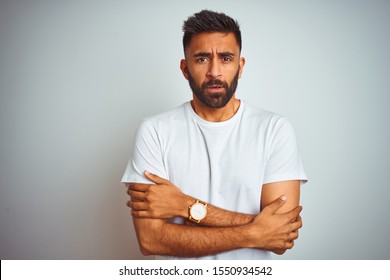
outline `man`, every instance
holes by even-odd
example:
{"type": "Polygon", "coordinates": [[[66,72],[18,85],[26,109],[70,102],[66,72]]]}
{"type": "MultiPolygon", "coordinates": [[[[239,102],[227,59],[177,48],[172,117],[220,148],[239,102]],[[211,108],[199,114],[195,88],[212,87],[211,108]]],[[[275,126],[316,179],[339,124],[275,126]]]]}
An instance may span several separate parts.
{"type": "Polygon", "coordinates": [[[181,60],[180,67],[193,92],[193,100],[169,112],[144,119],[136,134],[133,154],[122,180],[126,184],[131,200],[127,203],[131,209],[140,249],[143,254],[187,258],[218,259],[270,259],[270,252],[281,254],[292,248],[302,222],[299,214],[302,208],[299,204],[300,182],[305,182],[306,178],[298,152],[293,128],[286,119],[270,112],[250,106],[235,96],[238,80],[242,74],[245,60],[241,55],[241,34],[237,22],[224,14],[204,10],[189,17],[183,26],[183,43],[185,59],[181,60]]]}

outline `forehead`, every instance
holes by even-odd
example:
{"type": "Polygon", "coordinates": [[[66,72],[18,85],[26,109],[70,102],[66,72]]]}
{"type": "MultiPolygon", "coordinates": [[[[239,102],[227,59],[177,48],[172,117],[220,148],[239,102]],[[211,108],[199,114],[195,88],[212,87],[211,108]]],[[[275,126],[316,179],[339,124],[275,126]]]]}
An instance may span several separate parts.
{"type": "Polygon", "coordinates": [[[237,43],[236,39],[233,33],[211,32],[210,33],[200,33],[192,36],[191,40],[185,53],[196,53],[202,51],[210,52],[215,51],[229,51],[233,53],[239,53],[239,47],[237,43]]]}

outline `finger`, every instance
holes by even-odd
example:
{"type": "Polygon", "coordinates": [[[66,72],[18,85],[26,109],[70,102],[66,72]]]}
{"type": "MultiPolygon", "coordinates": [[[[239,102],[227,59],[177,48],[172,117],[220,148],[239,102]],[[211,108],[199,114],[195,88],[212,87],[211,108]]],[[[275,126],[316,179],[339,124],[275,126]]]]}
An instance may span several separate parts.
{"type": "Polygon", "coordinates": [[[147,211],[131,211],[131,215],[136,218],[148,218],[149,216],[147,211]]]}
{"type": "Polygon", "coordinates": [[[129,191],[129,195],[132,201],[136,201],[136,200],[140,201],[144,201],[146,198],[146,194],[143,192],[133,191],[129,191]]]}
{"type": "Polygon", "coordinates": [[[299,236],[298,231],[292,231],[294,232],[290,232],[288,235],[288,239],[292,241],[297,239],[299,236]]]}
{"type": "Polygon", "coordinates": [[[297,206],[297,207],[290,211],[286,213],[286,218],[289,220],[287,221],[292,221],[297,220],[299,215],[302,210],[302,206],[297,206]]]}
{"type": "Polygon", "coordinates": [[[298,216],[297,222],[301,223],[300,224],[300,227],[303,227],[303,221],[301,217],[302,216],[298,216]]]}
{"type": "Polygon", "coordinates": [[[294,245],[294,241],[293,240],[291,241],[286,242],[284,248],[287,249],[292,249],[294,245]]]}
{"type": "Polygon", "coordinates": [[[132,183],[130,184],[129,185],[128,191],[129,190],[142,191],[146,191],[150,185],[150,184],[134,183],[132,183]]]}
{"type": "Polygon", "coordinates": [[[290,223],[289,227],[289,231],[292,232],[296,231],[302,227],[302,222],[301,220],[299,221],[295,221],[297,222],[290,223]]]}
{"type": "Polygon", "coordinates": [[[147,209],[147,204],[143,202],[138,202],[128,201],[127,204],[127,206],[131,208],[134,211],[146,211],[147,209]]]}
{"type": "Polygon", "coordinates": [[[147,171],[145,171],[144,174],[146,178],[153,182],[157,184],[169,184],[171,183],[167,180],[158,176],[147,171]]]}
{"type": "Polygon", "coordinates": [[[270,204],[265,207],[263,211],[265,210],[271,212],[271,213],[275,213],[286,201],[287,199],[287,197],[283,195],[278,198],[270,204]]]}
{"type": "Polygon", "coordinates": [[[299,216],[291,220],[291,223],[299,221],[303,222],[302,221],[302,219],[300,215],[297,215],[299,216]]]}

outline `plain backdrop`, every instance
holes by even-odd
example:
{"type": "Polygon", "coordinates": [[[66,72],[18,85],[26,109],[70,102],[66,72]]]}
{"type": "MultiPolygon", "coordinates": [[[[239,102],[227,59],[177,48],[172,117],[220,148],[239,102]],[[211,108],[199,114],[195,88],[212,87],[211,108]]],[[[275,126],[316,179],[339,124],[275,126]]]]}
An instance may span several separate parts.
{"type": "Polygon", "coordinates": [[[179,69],[179,61],[183,57],[181,24],[190,15],[205,8],[225,13],[239,20],[243,36],[243,55],[247,61],[236,96],[256,106],[287,116],[293,122],[309,183],[302,188],[303,226],[294,249],[275,259],[390,259],[389,179],[390,137],[389,129],[390,81],[389,77],[390,39],[390,1],[303,0],[247,1],[98,1],[0,0],[0,259],[143,259],[138,247],[129,211],[125,204],[127,200],[126,189],[119,183],[130,156],[135,131],[142,118],[174,108],[191,98],[191,92],[179,69]]]}

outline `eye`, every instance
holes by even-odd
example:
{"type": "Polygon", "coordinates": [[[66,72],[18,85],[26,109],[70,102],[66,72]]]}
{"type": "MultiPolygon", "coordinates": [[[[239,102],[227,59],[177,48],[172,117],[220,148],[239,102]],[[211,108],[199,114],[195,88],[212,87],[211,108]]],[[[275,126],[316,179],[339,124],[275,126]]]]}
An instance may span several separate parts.
{"type": "Polygon", "coordinates": [[[198,57],[196,61],[199,63],[205,63],[209,60],[205,57],[199,57],[199,59],[198,57]]]}
{"type": "Polygon", "coordinates": [[[223,58],[222,56],[222,61],[226,63],[227,62],[231,62],[233,60],[232,57],[228,56],[224,56],[223,58]]]}

